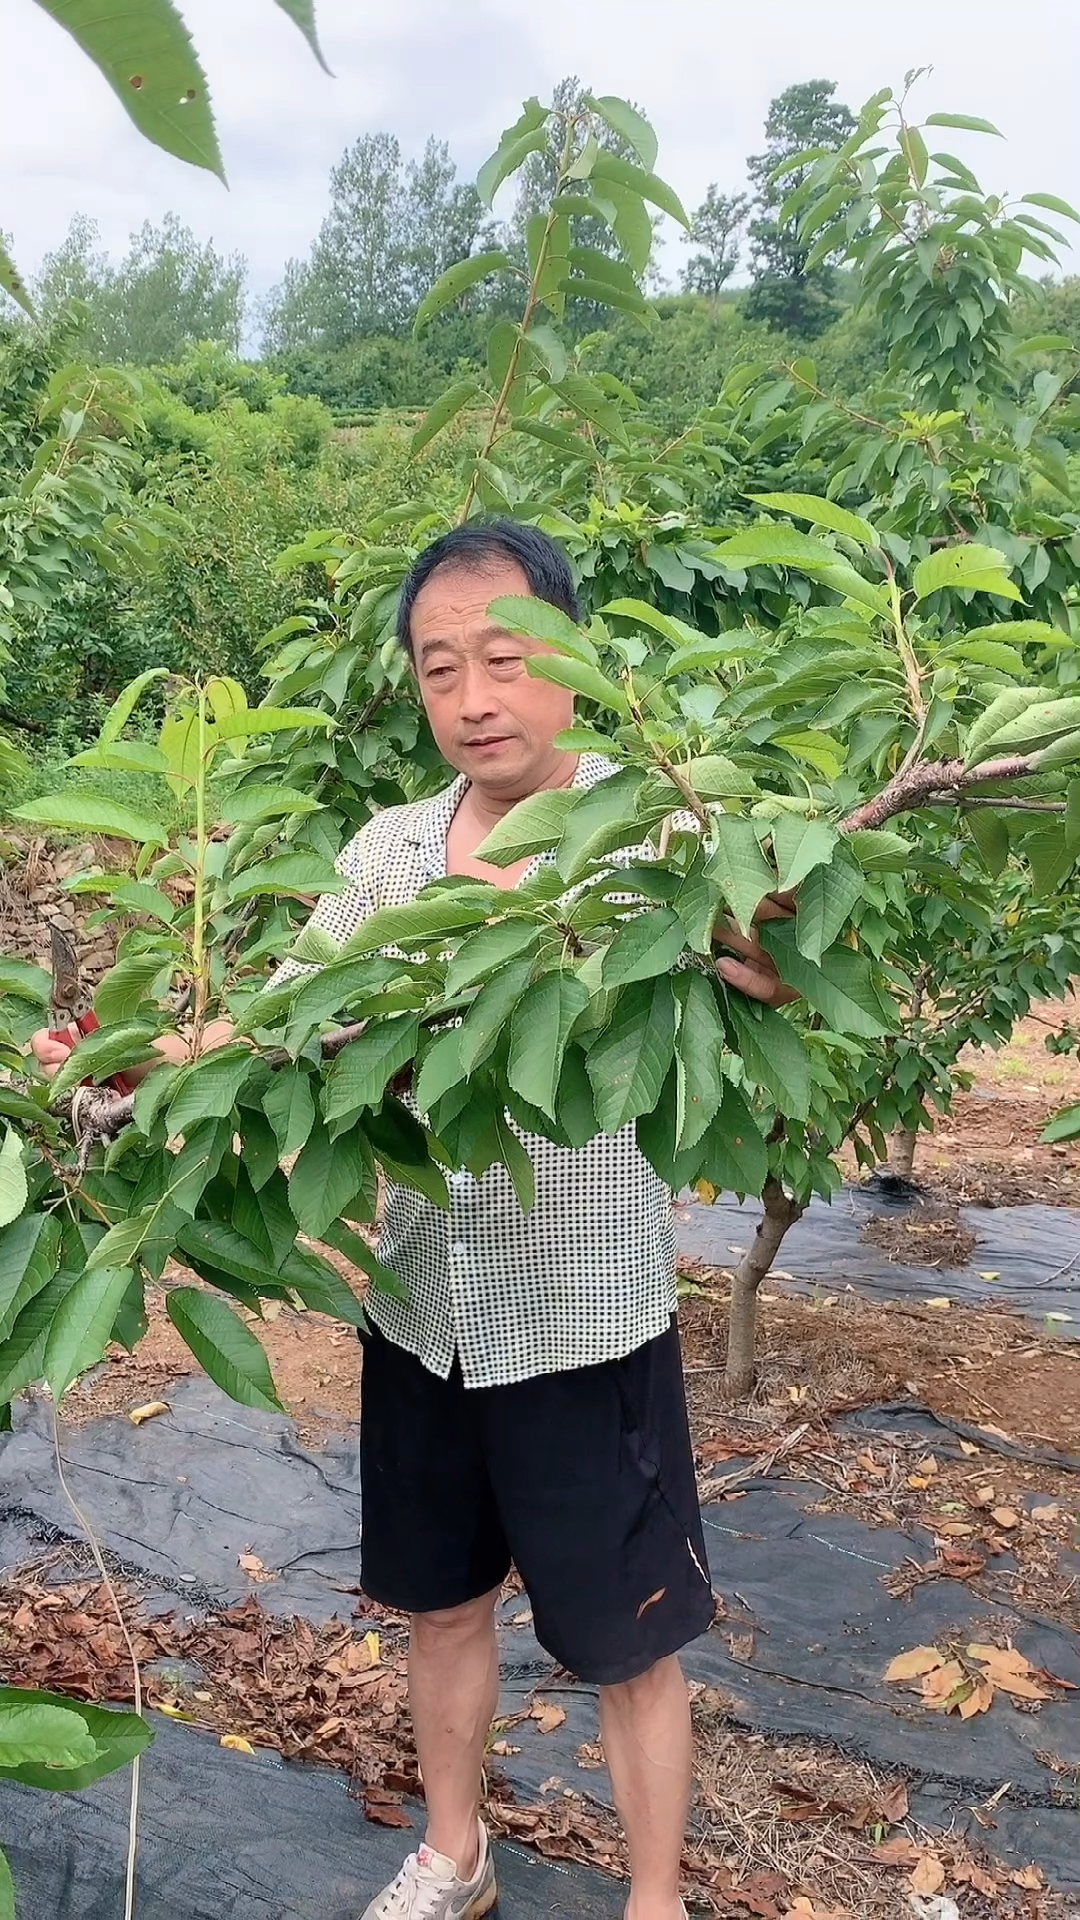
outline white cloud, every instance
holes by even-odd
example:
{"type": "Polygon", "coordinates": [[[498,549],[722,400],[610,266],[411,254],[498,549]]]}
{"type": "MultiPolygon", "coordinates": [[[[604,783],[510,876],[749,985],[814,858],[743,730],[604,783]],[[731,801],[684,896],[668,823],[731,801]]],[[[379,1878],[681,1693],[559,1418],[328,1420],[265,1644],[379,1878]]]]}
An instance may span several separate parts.
{"type": "MultiPolygon", "coordinates": [[[[272,285],[288,256],[305,252],[324,212],[328,171],[346,145],[363,132],[392,130],[408,152],[418,152],[429,132],[447,139],[463,173],[473,172],[528,93],[544,95],[564,73],[575,72],[596,89],[631,95],[651,114],[661,139],[660,168],[692,206],[712,179],[730,191],[742,186],[745,155],[759,147],[769,98],[797,80],[829,76],[853,108],[882,85],[900,85],[906,68],[932,60],[935,68],[914,97],[918,114],[946,108],[986,116],[1001,126],[1006,141],[947,135],[997,191],[1047,190],[1080,201],[1080,145],[1075,136],[1074,82],[1080,45],[1080,14],[1059,0],[1030,0],[1021,17],[1001,0],[909,0],[904,9],[876,7],[863,0],[764,0],[744,9],[698,0],[546,0],[542,10],[517,0],[396,0],[389,8],[366,0],[318,0],[321,40],[335,79],[320,71],[296,30],[269,0],[185,0],[184,9],[209,74],[231,189],[150,148],[135,133],[111,91],[69,39],[31,0],[6,0],[0,19],[0,220],[26,273],[60,240],[77,210],[98,219],[106,247],[118,252],[134,227],[171,209],[224,250],[247,254],[256,291],[272,285]]],[[[1080,254],[1064,260],[1076,272],[1080,254]]]]}

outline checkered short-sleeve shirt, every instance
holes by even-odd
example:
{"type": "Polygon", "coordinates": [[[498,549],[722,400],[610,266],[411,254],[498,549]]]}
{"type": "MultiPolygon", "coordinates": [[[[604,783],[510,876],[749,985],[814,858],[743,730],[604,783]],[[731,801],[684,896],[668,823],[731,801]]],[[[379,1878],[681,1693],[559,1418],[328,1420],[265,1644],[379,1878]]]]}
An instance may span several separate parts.
{"type": "MultiPolygon", "coordinates": [[[[614,1135],[600,1135],[580,1149],[567,1149],[518,1130],[536,1172],[536,1203],[528,1214],[522,1210],[504,1168],[495,1165],[479,1179],[462,1170],[449,1175],[449,1213],[410,1189],[388,1185],[379,1255],[408,1289],[405,1301],[373,1290],[366,1308],[382,1333],[445,1379],[457,1357],[466,1387],[490,1387],[622,1357],[665,1330],[676,1303],[672,1195],[639,1151],[632,1124],[614,1135]]],[[[381,811],[346,846],[336,863],[348,890],[321,898],[312,918],[332,939],[343,943],[376,908],[403,904],[446,871],[446,832],[468,783],[461,776],[433,799],[381,811]]],[[[598,754],[580,756],[573,784],[589,788],[615,771],[613,764],[598,754]]],[[[276,976],[283,981],[304,968],[287,960],[276,976]]]]}

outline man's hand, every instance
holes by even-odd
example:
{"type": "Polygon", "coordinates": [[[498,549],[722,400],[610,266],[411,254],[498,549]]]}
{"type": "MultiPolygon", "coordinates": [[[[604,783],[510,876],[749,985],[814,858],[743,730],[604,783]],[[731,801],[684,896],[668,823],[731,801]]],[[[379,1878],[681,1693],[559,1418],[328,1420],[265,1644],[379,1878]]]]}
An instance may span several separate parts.
{"type": "MultiPolygon", "coordinates": [[[[722,955],[716,961],[717,972],[730,987],[766,1005],[776,1008],[792,1003],[800,997],[797,991],[783,983],[772,957],[762,948],[755,932],[745,937],[730,920],[724,919],[714,930],[714,942],[730,949],[738,958],[722,955]]],[[[754,928],[769,921],[787,919],[794,915],[796,904],[793,893],[777,893],[765,896],[754,913],[754,928]]]]}

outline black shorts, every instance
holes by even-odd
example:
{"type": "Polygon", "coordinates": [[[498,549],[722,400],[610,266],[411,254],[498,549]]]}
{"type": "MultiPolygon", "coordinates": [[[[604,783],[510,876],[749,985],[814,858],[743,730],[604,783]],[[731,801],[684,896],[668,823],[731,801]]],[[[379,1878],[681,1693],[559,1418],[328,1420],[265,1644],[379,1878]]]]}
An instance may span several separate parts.
{"type": "Polygon", "coordinates": [[[678,1335],[674,1320],[668,1330],[624,1359],[493,1388],[465,1389],[457,1363],[445,1382],[373,1328],[365,1337],[361,1396],[362,1584],[369,1597],[396,1610],[419,1613],[454,1608],[497,1588],[515,1563],[531,1600],[536,1636],[554,1658],[585,1681],[601,1685],[631,1680],[708,1629],[714,1613],[688,1426],[678,1335]]]}

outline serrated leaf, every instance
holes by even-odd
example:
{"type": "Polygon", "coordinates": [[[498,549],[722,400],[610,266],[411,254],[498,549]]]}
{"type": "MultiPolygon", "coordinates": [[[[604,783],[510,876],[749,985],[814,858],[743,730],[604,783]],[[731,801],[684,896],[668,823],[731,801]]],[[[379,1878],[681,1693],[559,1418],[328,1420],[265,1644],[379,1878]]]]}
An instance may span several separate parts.
{"type": "Polygon", "coordinates": [[[806,520],[847,536],[865,549],[878,546],[878,536],[868,521],[826,498],[798,493],[755,493],[747,496],[758,504],[775,511],[806,520]]]}
{"type": "Polygon", "coordinates": [[[0,1148],[0,1227],[7,1226],[22,1214],[28,1200],[28,1183],[24,1157],[23,1141],[10,1127],[5,1129],[3,1144],[0,1148]]]}
{"type": "Polygon", "coordinates": [[[92,1705],[51,1693],[19,1687],[0,1687],[0,1717],[13,1708],[48,1706],[78,1718],[94,1746],[93,1756],[85,1763],[65,1768],[27,1763],[8,1769],[0,1767],[0,1776],[39,1790],[81,1791],[103,1776],[127,1765],[152,1742],[152,1728],[138,1715],[92,1705]]]}
{"type": "Polygon", "coordinates": [[[431,442],[471,401],[485,397],[482,389],[474,377],[466,377],[452,384],[429,410],[424,419],[414,433],[410,444],[411,452],[415,455],[431,442]]]}
{"type": "Polygon", "coordinates": [[[798,1030],[778,1011],[748,1000],[736,993],[728,993],[726,1011],[734,1033],[735,1049],[740,1055],[748,1080],[764,1088],[772,1097],[780,1114],[803,1121],[809,1116],[810,1096],[809,1060],[798,1030]]]}
{"type": "MultiPolygon", "coordinates": [[[[393,947],[408,951],[436,945],[449,935],[479,926],[501,902],[496,889],[487,883],[462,881],[453,893],[441,888],[426,890],[401,906],[379,908],[334,952],[337,959],[347,959],[393,947]]],[[[513,820],[515,808],[505,820],[513,820]]],[[[478,849],[477,857],[488,858],[478,849]]],[[[505,825],[503,820],[496,832],[505,825]]]]}
{"type": "Polygon", "coordinates": [[[661,906],[636,915],[619,928],[603,955],[602,978],[604,987],[613,987],[671,972],[685,946],[685,931],[678,913],[668,906],[661,906]]]}
{"type": "Polygon", "coordinates": [[[1042,192],[1021,195],[1021,204],[1041,207],[1076,222],[1080,222],[1080,214],[1070,203],[1055,195],[1042,192]]]}
{"type": "Polygon", "coordinates": [[[169,670],[164,667],[153,667],[139,674],[124,688],[110,707],[101,726],[98,737],[98,746],[103,747],[118,739],[123,729],[147,688],[158,680],[167,676],[169,670]]]}
{"type": "Polygon", "coordinates": [[[372,1021],[358,1038],[349,1042],[335,1058],[325,1079],[322,1103],[327,1121],[342,1120],[364,1108],[378,1106],[388,1083],[412,1060],[416,1050],[419,1031],[419,1016],[406,1014],[372,1021]]]}
{"type": "Polygon", "coordinates": [[[95,1244],[86,1261],[87,1271],[93,1271],[99,1268],[115,1268],[128,1266],[138,1253],[154,1224],[159,1208],[151,1205],[128,1217],[115,1222],[95,1244]]]}
{"type": "Polygon", "coordinates": [[[945,112],[941,112],[928,115],[924,124],[928,126],[942,126],[967,131],[983,133],[1003,137],[997,127],[984,118],[945,112]]]}
{"type": "Polygon", "coordinates": [[[274,1412],[284,1412],[276,1391],[266,1353],[255,1335],[217,1295],[194,1288],[169,1288],[166,1292],[166,1310],[175,1327],[207,1374],[223,1391],[240,1404],[274,1412]]]}
{"type": "Polygon", "coordinates": [[[60,1245],[60,1223],[54,1214],[25,1214],[0,1230],[0,1345],[5,1340],[22,1308],[49,1283],[57,1269],[60,1245]]]}
{"type": "Polygon", "coordinates": [[[913,844],[894,832],[876,829],[861,829],[846,835],[846,843],[860,866],[866,873],[905,872],[909,870],[915,850],[913,844]]]}
{"type": "Polygon", "coordinates": [[[813,868],[800,886],[796,902],[796,944],[808,960],[819,965],[823,954],[832,945],[846,923],[863,890],[862,878],[854,862],[848,859],[834,858],[833,862],[813,868]]]}
{"type": "Polygon", "coordinates": [[[680,1013],[676,1045],[680,1107],[676,1140],[677,1151],[685,1151],[698,1143],[715,1117],[722,1099],[724,1086],[720,1063],[725,1044],[725,1033],[712,985],[699,971],[692,970],[679,975],[674,982],[680,1013]]]}
{"type": "Polygon", "coordinates": [[[676,1005],[670,979],[662,977],[650,982],[635,983],[620,991],[609,1022],[589,1048],[585,1061],[592,1088],[597,1120],[606,1132],[615,1132],[656,1105],[673,1057],[676,1025],[676,1005]]]}
{"type": "Polygon", "coordinates": [[[547,974],[527,989],[514,1008],[511,1019],[507,1078],[510,1085],[523,1099],[553,1120],[555,1113],[555,1094],[570,1031],[590,999],[586,988],[575,974],[559,971],[547,974]]]}
{"type": "Polygon", "coordinates": [[[460,1030],[460,1056],[464,1071],[469,1074],[488,1057],[514,1007],[530,983],[534,964],[531,955],[507,962],[481,989],[467,1014],[460,1030]]]}
{"type": "MultiPolygon", "coordinates": [[[[571,882],[585,871],[591,861],[606,854],[616,847],[639,842],[643,829],[638,803],[646,778],[638,768],[624,768],[577,795],[575,807],[568,814],[558,846],[556,864],[561,877],[571,882]]],[[[656,817],[661,817],[667,802],[662,799],[655,811],[656,817]]]]}
{"type": "Polygon", "coordinates": [[[214,810],[220,819],[236,824],[254,824],[270,818],[292,814],[306,814],[319,810],[320,803],[317,799],[295,787],[251,784],[214,801],[214,810]]]}
{"type": "Polygon", "coordinates": [[[122,0],[103,12],[97,0],[38,0],[46,12],[70,34],[103,74],[136,127],[149,141],[186,162],[224,177],[206,79],[187,28],[172,0],[122,0]]]}
{"type": "Polygon", "coordinates": [[[476,182],[477,190],[483,202],[490,208],[503,181],[518,169],[530,154],[541,150],[547,145],[546,112],[543,122],[510,138],[505,135],[496,151],[479,169],[476,182]]]}
{"type": "Polygon", "coordinates": [[[921,601],[936,591],[944,589],[984,591],[1015,601],[1023,598],[1009,576],[1010,564],[1006,556],[997,550],[974,542],[962,542],[957,545],[939,548],[918,563],[913,572],[912,582],[916,598],[921,601]]]}
{"type": "Polygon", "coordinates": [[[969,768],[988,756],[992,742],[1000,729],[1032,707],[1041,703],[1046,698],[1043,688],[1007,688],[994,699],[968,730],[965,752],[965,765],[969,768]]]}
{"type": "Polygon", "coordinates": [[[778,871],[778,890],[785,891],[797,889],[813,869],[825,866],[830,862],[838,844],[838,835],[835,828],[825,821],[782,812],[773,823],[772,832],[773,847],[778,871]]]}
{"type": "Polygon", "coordinates": [[[73,792],[40,797],[13,810],[12,816],[38,825],[85,834],[109,835],[150,846],[165,846],[168,842],[168,829],[160,822],[126,807],[84,792],[73,792]]]}
{"type": "Polygon", "coordinates": [[[505,867],[554,847],[559,840],[568,814],[578,798],[578,791],[572,788],[543,789],[518,802],[477,848],[474,857],[479,861],[500,867],[505,867]]]}
{"type": "Polygon", "coordinates": [[[1054,1117],[1046,1126],[1040,1136],[1042,1142],[1049,1145],[1080,1138],[1080,1103],[1065,1109],[1054,1117]]]}
{"type": "Polygon", "coordinates": [[[301,1229],[313,1239],[318,1239],[325,1228],[340,1216],[360,1191],[365,1181],[366,1163],[357,1133],[352,1129],[332,1141],[323,1123],[317,1120],[289,1175],[288,1188],[290,1205],[301,1229]]]}
{"type": "Polygon", "coordinates": [[[875,985],[871,965],[865,956],[846,946],[832,947],[817,965],[798,949],[792,927],[770,922],[759,930],[762,944],[772,954],[783,979],[800,993],[809,1005],[838,1033],[863,1038],[878,1038],[897,1030],[899,1023],[895,1014],[887,1018],[875,985]]]}
{"type": "Polygon", "coordinates": [[[1044,697],[995,728],[979,757],[985,758],[987,748],[993,756],[1039,751],[1040,762],[1047,764],[1047,750],[1053,741],[1059,741],[1080,729],[1080,695],[1048,699],[1044,697]]]}
{"type": "Polygon", "coordinates": [[[446,969],[445,990],[448,997],[453,997],[511,959],[516,958],[536,945],[539,930],[525,918],[505,918],[482,928],[464,940],[446,969]]]}
{"type": "Polygon", "coordinates": [[[420,1063],[415,1085],[415,1101],[419,1112],[427,1116],[447,1091],[458,1084],[465,1074],[461,1058],[461,1027],[454,1027],[440,1033],[426,1046],[420,1063]]]}
{"type": "Polygon", "coordinates": [[[627,101],[616,96],[596,96],[585,95],[583,104],[599,114],[610,128],[634,150],[645,169],[650,170],[654,167],[658,151],[657,137],[649,121],[627,101]]]}
{"type": "Polygon", "coordinates": [[[65,1269],[60,1269],[25,1303],[11,1326],[0,1351],[0,1405],[6,1404],[26,1386],[40,1378],[49,1327],[62,1300],[79,1276],[65,1269]]]}
{"type": "Polygon", "coordinates": [[[291,895],[305,898],[317,895],[341,893],[347,889],[348,884],[324,855],[311,851],[278,854],[258,861],[250,868],[245,869],[228,884],[229,903],[238,904],[265,894],[291,895]]]}
{"type": "Polygon", "coordinates": [[[116,1317],[131,1280],[130,1271],[95,1262],[79,1278],[60,1303],[46,1340],[42,1371],[57,1404],[77,1376],[102,1359],[111,1336],[116,1317]]]}
{"type": "Polygon", "coordinates": [[[281,708],[261,707],[236,710],[224,715],[217,723],[216,736],[223,741],[286,731],[320,730],[329,731],[335,727],[334,717],[313,707],[281,708]]]}
{"type": "Polygon", "coordinates": [[[13,1699],[9,1696],[0,1703],[0,1772],[8,1773],[28,1763],[63,1770],[87,1764],[96,1757],[97,1747],[74,1703],[70,1706],[35,1703],[25,1698],[13,1699]]]}
{"type": "Polygon", "coordinates": [[[170,1136],[181,1135],[194,1123],[210,1117],[225,1117],[231,1113],[239,1093],[256,1065],[257,1056],[244,1043],[233,1043],[205,1055],[183,1068],[172,1085],[166,1117],[167,1132],[170,1136]]]}
{"type": "Polygon", "coordinates": [[[533,596],[517,596],[503,595],[493,600],[486,609],[490,618],[504,627],[507,632],[531,638],[592,664],[597,658],[596,648],[575,622],[559,608],[533,596]]]}
{"type": "Polygon", "coordinates": [[[31,318],[35,316],[34,305],[24,282],[7,247],[0,240],[0,288],[9,294],[31,318]]]}
{"type": "Polygon", "coordinates": [[[504,249],[493,249],[476,254],[455,263],[441,275],[421,301],[417,309],[413,325],[414,335],[418,335],[431,318],[458,299],[466,292],[494,273],[511,270],[511,263],[504,249]]]}
{"type": "Polygon", "coordinates": [[[119,1024],[135,1017],[150,987],[160,974],[167,978],[174,956],[159,950],[128,955],[113,966],[103,978],[94,996],[94,1009],[103,1025],[119,1024]]]}
{"type": "Polygon", "coordinates": [[[776,888],[776,878],[760,847],[754,823],[748,816],[730,814],[716,817],[713,825],[714,843],[705,868],[706,877],[720,888],[727,906],[742,932],[749,933],[756,909],[765,895],[776,888]]]}
{"type": "Polygon", "coordinates": [[[601,151],[594,161],[590,176],[593,182],[611,183],[634,193],[667,213],[689,232],[692,224],[678,196],[670,186],[650,170],[641,168],[606,151],[601,151]]]}

